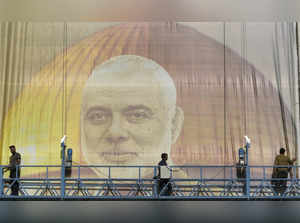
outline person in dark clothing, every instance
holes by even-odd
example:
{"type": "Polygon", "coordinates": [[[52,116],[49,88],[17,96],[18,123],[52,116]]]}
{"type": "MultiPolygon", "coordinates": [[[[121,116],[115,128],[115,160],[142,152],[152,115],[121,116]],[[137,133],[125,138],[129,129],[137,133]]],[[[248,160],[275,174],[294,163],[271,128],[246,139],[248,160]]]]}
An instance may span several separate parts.
{"type": "Polygon", "coordinates": [[[289,165],[293,165],[296,160],[296,158],[295,158],[291,160],[288,156],[284,155],[285,153],[285,149],[283,148],[280,149],[280,154],[276,156],[274,163],[274,166],[279,166],[281,165],[286,167],[274,167],[273,170],[272,178],[279,178],[283,180],[278,180],[273,182],[273,183],[275,186],[274,188],[276,193],[283,194],[285,191],[287,186],[287,180],[285,180],[283,179],[288,177],[288,176],[289,171],[292,176],[292,174],[291,167],[290,169],[289,165]]]}
{"type": "Polygon", "coordinates": [[[158,164],[159,168],[158,169],[158,175],[159,179],[158,184],[158,194],[161,195],[166,196],[170,196],[172,193],[172,187],[170,183],[170,178],[161,178],[161,166],[168,166],[167,162],[168,158],[168,154],[166,153],[162,153],[161,155],[161,159],[162,159],[158,164]],[[165,185],[167,188],[164,189],[165,185]]]}
{"type": "Polygon", "coordinates": [[[9,166],[3,170],[6,172],[6,171],[10,171],[9,177],[10,177],[9,183],[11,184],[11,195],[18,196],[19,190],[19,182],[14,178],[19,178],[21,173],[19,165],[21,164],[21,156],[20,154],[16,152],[16,149],[14,145],[10,145],[9,148],[12,155],[10,156],[9,161],[9,166]]]}

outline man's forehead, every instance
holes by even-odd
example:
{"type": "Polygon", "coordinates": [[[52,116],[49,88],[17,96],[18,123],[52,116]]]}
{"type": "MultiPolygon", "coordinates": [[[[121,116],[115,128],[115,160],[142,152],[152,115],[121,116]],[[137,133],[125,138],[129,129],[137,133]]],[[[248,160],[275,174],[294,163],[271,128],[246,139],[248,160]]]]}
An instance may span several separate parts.
{"type": "Polygon", "coordinates": [[[89,98],[94,96],[99,97],[117,97],[121,96],[128,97],[135,97],[133,98],[141,97],[142,100],[145,97],[156,97],[158,101],[163,97],[171,99],[169,96],[175,94],[176,99],[176,89],[174,92],[174,87],[172,82],[168,82],[154,76],[156,75],[146,73],[142,74],[138,73],[134,73],[126,75],[122,75],[105,73],[96,78],[91,77],[88,81],[84,89],[84,95],[88,95],[89,98]]]}
{"type": "Polygon", "coordinates": [[[158,107],[167,104],[171,105],[176,104],[176,90],[173,82],[166,71],[158,70],[130,70],[133,72],[119,70],[118,72],[110,72],[106,69],[102,70],[101,69],[93,72],[92,76],[88,80],[83,90],[83,103],[85,104],[88,102],[110,103],[110,104],[127,102],[137,104],[147,103],[153,105],[158,104],[158,107]]]}
{"type": "Polygon", "coordinates": [[[151,95],[158,95],[162,94],[162,93],[159,86],[145,85],[137,85],[133,83],[129,85],[106,85],[90,86],[86,86],[84,90],[84,94],[89,96],[90,97],[94,96],[101,97],[112,97],[126,95],[127,97],[131,97],[135,96],[135,97],[151,95]]]}
{"type": "Polygon", "coordinates": [[[145,70],[135,71],[131,72],[127,70],[123,71],[114,72],[106,70],[98,70],[93,72],[92,76],[88,79],[87,85],[92,86],[104,86],[108,85],[115,86],[132,86],[133,83],[138,86],[139,85],[145,85],[149,86],[164,82],[167,82],[163,76],[160,72],[156,72],[152,70],[145,70]]]}
{"type": "Polygon", "coordinates": [[[83,98],[83,104],[88,107],[101,106],[115,108],[122,108],[129,107],[133,105],[143,105],[147,107],[151,107],[153,109],[157,108],[158,109],[165,107],[165,103],[162,98],[155,94],[149,94],[144,91],[140,91],[142,92],[132,90],[124,91],[120,90],[114,91],[97,90],[96,92],[90,92],[90,94],[86,94],[86,97],[83,98]]]}

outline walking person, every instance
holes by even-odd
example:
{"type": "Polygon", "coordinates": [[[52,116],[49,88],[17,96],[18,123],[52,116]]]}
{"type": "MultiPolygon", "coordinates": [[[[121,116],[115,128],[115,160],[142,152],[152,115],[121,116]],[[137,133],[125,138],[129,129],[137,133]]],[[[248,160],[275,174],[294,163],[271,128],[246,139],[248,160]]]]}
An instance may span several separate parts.
{"type": "Polygon", "coordinates": [[[282,194],[285,192],[287,183],[287,179],[284,178],[288,178],[288,173],[292,174],[290,165],[293,165],[296,160],[296,158],[292,159],[292,160],[287,156],[285,155],[285,151],[287,151],[283,148],[280,148],[280,154],[276,156],[274,163],[274,165],[272,177],[276,179],[277,178],[282,179],[280,180],[274,181],[275,187],[275,191],[280,194],[282,194]],[[283,166],[281,167],[275,167],[277,166],[283,166]]]}
{"type": "Polygon", "coordinates": [[[158,184],[158,194],[161,195],[166,196],[170,196],[172,193],[172,187],[170,183],[170,178],[165,178],[165,176],[162,176],[161,171],[162,173],[161,168],[163,166],[168,166],[167,162],[168,158],[168,154],[166,153],[162,153],[161,155],[161,159],[162,159],[158,164],[159,168],[157,169],[159,170],[158,175],[159,179],[158,184]]]}
{"type": "Polygon", "coordinates": [[[10,156],[9,161],[9,166],[3,170],[6,171],[4,172],[10,171],[9,178],[10,178],[9,182],[11,185],[11,195],[16,196],[18,196],[19,192],[19,182],[17,178],[20,178],[20,175],[21,173],[19,165],[21,164],[21,157],[20,153],[16,152],[16,148],[14,145],[10,145],[9,148],[12,155],[10,156]]]}

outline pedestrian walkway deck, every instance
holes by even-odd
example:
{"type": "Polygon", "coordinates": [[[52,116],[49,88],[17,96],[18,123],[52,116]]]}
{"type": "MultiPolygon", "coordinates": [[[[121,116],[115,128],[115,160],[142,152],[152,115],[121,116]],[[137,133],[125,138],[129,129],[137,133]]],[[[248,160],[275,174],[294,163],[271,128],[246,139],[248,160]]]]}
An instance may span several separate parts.
{"type": "Polygon", "coordinates": [[[0,166],[0,200],[13,200],[17,199],[26,200],[165,200],[163,199],[172,200],[300,200],[300,180],[297,176],[297,170],[300,166],[293,166],[293,177],[285,179],[271,179],[271,173],[274,166],[247,166],[249,175],[244,178],[237,178],[236,173],[236,166],[170,166],[171,170],[175,168],[185,173],[184,177],[176,177],[175,172],[169,182],[172,186],[173,190],[171,196],[162,196],[164,189],[158,194],[158,179],[154,178],[157,172],[157,166],[72,166],[72,175],[66,178],[63,166],[29,166],[24,165],[19,167],[21,170],[21,177],[11,179],[1,170],[6,166],[0,166]],[[117,178],[113,176],[114,170],[122,168],[127,170],[130,169],[132,176],[132,172],[136,172],[136,177],[127,178],[125,170],[123,176],[117,178]],[[275,187],[271,182],[282,180],[286,182],[286,188],[279,194],[275,187]],[[10,189],[14,183],[19,183],[19,196],[14,196],[10,195],[10,189]],[[99,175],[97,169],[108,174],[106,176],[84,175],[87,169],[99,175]],[[30,170],[39,169],[40,173],[29,175],[23,174],[30,170]],[[152,174],[144,176],[145,169],[152,174]]]}

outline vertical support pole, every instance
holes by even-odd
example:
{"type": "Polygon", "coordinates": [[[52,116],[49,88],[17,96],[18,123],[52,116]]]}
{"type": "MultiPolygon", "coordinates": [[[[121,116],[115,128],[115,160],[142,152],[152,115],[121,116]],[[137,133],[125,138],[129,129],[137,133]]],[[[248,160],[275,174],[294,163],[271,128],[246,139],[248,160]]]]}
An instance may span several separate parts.
{"type": "Polygon", "coordinates": [[[16,165],[16,180],[15,178],[16,182],[15,183],[19,185],[18,187],[18,194],[20,191],[21,186],[20,185],[21,185],[20,178],[20,173],[19,175],[20,169],[20,165],[16,165]]]}
{"type": "Polygon", "coordinates": [[[109,171],[108,175],[109,179],[110,182],[111,178],[111,167],[109,165],[108,169],[109,167],[108,171],[109,171]]]}
{"type": "Polygon", "coordinates": [[[0,197],[4,196],[3,195],[3,187],[4,189],[3,180],[3,168],[4,167],[0,166],[0,197]]]}
{"type": "Polygon", "coordinates": [[[138,170],[138,181],[136,187],[137,185],[137,190],[136,197],[140,192],[141,194],[142,195],[143,195],[141,187],[142,188],[141,184],[142,186],[141,175],[141,168],[139,165],[138,170]]]}
{"type": "Polygon", "coordinates": [[[108,181],[107,190],[107,196],[109,194],[109,190],[110,192],[112,187],[111,172],[111,166],[109,166],[108,169],[108,179],[107,183],[108,181]]]}
{"type": "Polygon", "coordinates": [[[202,183],[203,173],[203,169],[204,168],[200,167],[200,179],[202,183]]]}
{"type": "MultiPolygon", "coordinates": [[[[298,167],[296,169],[296,178],[299,178],[300,176],[299,170],[300,158],[300,153],[299,149],[300,145],[300,123],[299,125],[300,119],[300,57],[299,53],[300,49],[299,41],[300,41],[299,33],[300,31],[298,27],[298,23],[297,21],[295,25],[296,39],[296,56],[297,72],[295,84],[296,90],[296,99],[295,110],[296,110],[295,114],[296,134],[296,146],[295,150],[297,161],[296,163],[298,167]]],[[[295,172],[294,175],[295,177],[295,172]]]]}
{"type": "MultiPolygon", "coordinates": [[[[79,164],[78,169],[78,175],[77,179],[78,187],[78,197],[79,195],[79,191],[81,190],[81,186],[80,173],[80,169],[81,171],[80,167],[81,167],[79,164]]],[[[83,196],[84,196],[84,192],[82,191],[83,196]]]]}
{"type": "Polygon", "coordinates": [[[158,193],[157,188],[158,190],[157,174],[157,168],[155,165],[154,170],[154,175],[155,179],[154,177],[154,183],[153,188],[154,186],[153,191],[153,197],[156,198],[158,197],[158,193]]]}
{"type": "Polygon", "coordinates": [[[66,147],[64,143],[61,143],[61,149],[62,147],[61,154],[61,161],[62,159],[61,168],[61,199],[64,199],[65,195],[65,149],[66,147]]]}
{"type": "Polygon", "coordinates": [[[250,195],[250,170],[248,160],[249,162],[249,156],[248,158],[249,152],[249,148],[250,144],[248,143],[246,143],[246,194],[249,199],[250,195]]]}
{"type": "Polygon", "coordinates": [[[297,170],[295,166],[292,167],[293,175],[293,180],[294,182],[297,177],[296,174],[297,174],[297,170]]]}

